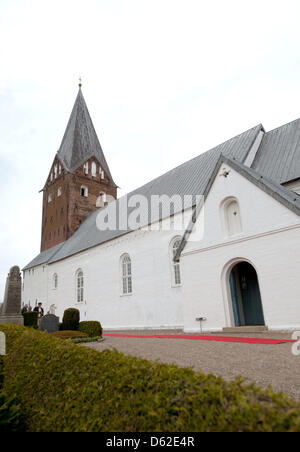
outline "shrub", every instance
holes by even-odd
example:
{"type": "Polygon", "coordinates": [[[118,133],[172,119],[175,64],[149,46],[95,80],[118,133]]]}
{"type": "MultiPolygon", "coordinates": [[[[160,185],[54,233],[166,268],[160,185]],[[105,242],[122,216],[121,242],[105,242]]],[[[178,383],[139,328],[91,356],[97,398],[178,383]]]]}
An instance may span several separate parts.
{"type": "Polygon", "coordinates": [[[78,309],[72,308],[68,309],[64,311],[62,326],[63,330],[74,330],[74,331],[78,330],[79,323],[80,319],[80,313],[78,309]]]}
{"type": "Polygon", "coordinates": [[[0,391],[0,433],[20,432],[25,430],[24,424],[22,420],[21,411],[20,407],[13,398],[9,398],[4,392],[0,391]]]}
{"type": "Polygon", "coordinates": [[[60,331],[52,333],[50,334],[54,337],[62,339],[84,338],[86,338],[89,336],[87,334],[82,332],[70,330],[63,330],[65,331],[60,331]]]}
{"type": "Polygon", "coordinates": [[[77,344],[82,343],[94,342],[99,341],[103,338],[101,337],[87,337],[83,338],[74,338],[73,337],[72,342],[77,344]]]}
{"type": "Polygon", "coordinates": [[[31,327],[35,328],[36,330],[38,327],[38,312],[34,311],[30,311],[32,312],[25,312],[23,313],[24,321],[24,326],[31,327]]]}
{"type": "Polygon", "coordinates": [[[220,378],[173,365],[161,364],[107,350],[100,352],[51,337],[49,334],[13,325],[1,325],[0,329],[6,333],[8,353],[4,359],[4,389],[7,393],[16,394],[29,429],[33,431],[51,431],[163,432],[234,431],[300,431],[300,405],[281,394],[274,394],[270,389],[263,391],[253,385],[245,387],[239,378],[229,383],[220,378]]]}
{"type": "Polygon", "coordinates": [[[79,327],[78,330],[82,332],[87,333],[89,337],[101,337],[102,335],[102,328],[100,322],[96,321],[83,321],[79,323],[79,327]]]}

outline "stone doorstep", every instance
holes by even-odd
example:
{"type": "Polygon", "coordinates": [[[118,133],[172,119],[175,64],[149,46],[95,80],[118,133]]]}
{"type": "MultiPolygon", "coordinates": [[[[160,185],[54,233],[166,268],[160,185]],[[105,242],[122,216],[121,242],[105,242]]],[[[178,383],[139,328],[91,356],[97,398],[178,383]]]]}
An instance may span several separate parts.
{"type": "Polygon", "coordinates": [[[223,328],[223,332],[226,333],[253,333],[269,331],[267,326],[243,326],[241,327],[227,327],[223,328]]]}

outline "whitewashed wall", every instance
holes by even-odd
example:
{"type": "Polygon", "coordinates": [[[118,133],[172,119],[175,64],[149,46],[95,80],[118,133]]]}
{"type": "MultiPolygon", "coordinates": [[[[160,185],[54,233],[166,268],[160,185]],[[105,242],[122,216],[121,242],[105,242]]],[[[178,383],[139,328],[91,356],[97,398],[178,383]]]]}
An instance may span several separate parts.
{"type": "Polygon", "coordinates": [[[47,305],[48,295],[48,267],[45,265],[41,265],[27,271],[23,272],[23,282],[22,299],[22,303],[30,305],[34,308],[38,302],[42,302],[44,307],[47,305]]]}
{"type": "MultiPolygon", "coordinates": [[[[82,320],[99,320],[105,329],[150,328],[168,328],[183,327],[183,311],[182,286],[174,287],[172,276],[173,267],[170,246],[172,239],[181,234],[177,231],[145,231],[141,230],[130,233],[111,241],[47,266],[47,284],[37,276],[35,282],[28,284],[27,271],[24,283],[24,299],[29,297],[41,299],[47,311],[53,303],[57,306],[56,314],[62,318],[64,310],[70,307],[75,307],[80,310],[82,320]],[[132,263],[132,277],[133,293],[128,295],[121,295],[121,277],[120,258],[124,253],[128,253],[132,263]],[[84,303],[76,303],[76,273],[79,268],[84,272],[84,303]],[[55,272],[58,276],[58,286],[56,290],[53,286],[53,276],[55,272]],[[47,287],[47,295],[43,290],[47,287]]],[[[191,218],[191,209],[186,214],[187,219],[191,218]]]]}
{"type": "Polygon", "coordinates": [[[270,328],[300,328],[300,222],[299,217],[225,164],[221,169],[214,182],[198,221],[204,226],[204,237],[198,240],[197,232],[193,233],[182,255],[181,266],[184,284],[182,289],[184,301],[184,327],[186,331],[199,331],[199,323],[195,319],[203,316],[208,319],[203,324],[204,330],[220,330],[226,326],[234,326],[228,279],[232,266],[239,261],[245,260],[250,262],[256,269],[259,281],[266,325],[270,328]],[[230,238],[226,237],[219,207],[225,197],[237,197],[240,206],[243,229],[242,233],[230,238]],[[227,178],[220,176],[224,169],[231,170],[227,178]]]}

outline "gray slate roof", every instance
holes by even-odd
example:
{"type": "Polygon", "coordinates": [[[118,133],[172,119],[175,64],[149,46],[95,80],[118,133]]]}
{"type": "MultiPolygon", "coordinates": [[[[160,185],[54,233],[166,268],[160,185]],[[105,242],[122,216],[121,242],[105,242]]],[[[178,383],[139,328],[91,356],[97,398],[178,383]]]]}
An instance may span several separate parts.
{"type": "MultiPolygon", "coordinates": [[[[273,131],[265,134],[251,169],[243,164],[260,131],[265,129],[260,124],[212,149],[177,167],[128,194],[127,197],[137,194],[142,194],[149,199],[151,195],[166,195],[171,196],[175,194],[186,195],[195,195],[204,194],[208,191],[220,159],[226,159],[244,175],[258,186],[299,215],[299,196],[279,184],[287,178],[300,177],[300,166],[296,166],[297,154],[300,162],[300,145],[297,146],[300,129],[300,119],[283,127],[283,131],[277,133],[273,131]],[[287,171],[285,167],[285,160],[292,161],[297,168],[293,173],[293,165],[289,163],[287,171]],[[294,158],[288,159],[289,153],[285,151],[287,146],[294,158]],[[276,150],[277,161],[272,153],[273,145],[276,150]],[[283,147],[282,154],[278,151],[281,145],[283,147]],[[263,157],[263,152],[268,153],[267,157],[263,157]]],[[[52,248],[54,252],[48,257],[39,255],[36,259],[49,263],[57,261],[97,245],[101,244],[118,237],[131,230],[99,231],[96,226],[97,210],[87,218],[70,238],[56,249],[52,248]]],[[[25,269],[34,266],[35,259],[25,269]]],[[[114,201],[118,204],[122,198],[114,201]]]]}
{"type": "Polygon", "coordinates": [[[22,269],[25,270],[47,263],[50,259],[63,245],[63,243],[62,243],[42,252],[38,255],[29,263],[22,269]]]}
{"type": "Polygon", "coordinates": [[[80,88],[64,135],[59,149],[57,155],[65,169],[69,172],[73,172],[87,160],[94,156],[98,161],[113,185],[117,187],[112,177],[98,138],[95,130],[80,88]]]}
{"type": "Polygon", "coordinates": [[[262,142],[252,166],[252,168],[268,178],[281,184],[300,177],[300,118],[294,121],[266,133],[263,138],[262,142]]]}

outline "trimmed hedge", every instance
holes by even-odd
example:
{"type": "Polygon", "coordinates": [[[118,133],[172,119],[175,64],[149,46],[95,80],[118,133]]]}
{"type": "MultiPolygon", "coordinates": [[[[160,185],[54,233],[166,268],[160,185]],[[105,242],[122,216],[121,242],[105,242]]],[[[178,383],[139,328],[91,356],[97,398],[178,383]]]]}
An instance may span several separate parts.
{"type": "Polygon", "coordinates": [[[2,389],[3,385],[3,373],[4,365],[2,356],[0,356],[0,433],[16,432],[20,431],[24,431],[24,425],[22,425],[21,414],[20,408],[17,404],[13,397],[9,397],[4,393],[2,389]]]}
{"type": "Polygon", "coordinates": [[[87,334],[82,332],[70,330],[62,330],[64,331],[59,331],[52,333],[50,333],[53,337],[63,339],[83,338],[87,338],[88,336],[87,334]]]}
{"type": "Polygon", "coordinates": [[[78,329],[80,318],[80,311],[77,309],[73,308],[69,308],[64,311],[63,319],[62,324],[63,322],[62,329],[65,330],[72,330],[77,331],[78,329]]]}
{"type": "Polygon", "coordinates": [[[79,323],[79,327],[78,330],[82,332],[87,333],[89,337],[102,337],[102,328],[100,322],[96,321],[83,321],[79,323]]]}
{"type": "Polygon", "coordinates": [[[30,311],[32,312],[24,312],[23,314],[24,322],[24,326],[31,327],[38,329],[38,312],[34,311],[30,311]]]}
{"type": "Polygon", "coordinates": [[[6,333],[8,352],[4,359],[4,388],[7,393],[16,394],[29,430],[36,431],[52,431],[162,432],[235,431],[300,431],[300,404],[290,400],[282,394],[276,395],[270,390],[261,390],[253,385],[245,387],[239,378],[229,383],[220,378],[173,365],[155,363],[142,359],[124,355],[116,351],[107,351],[100,352],[57,339],[46,333],[13,325],[1,325],[0,329],[6,333]]]}

